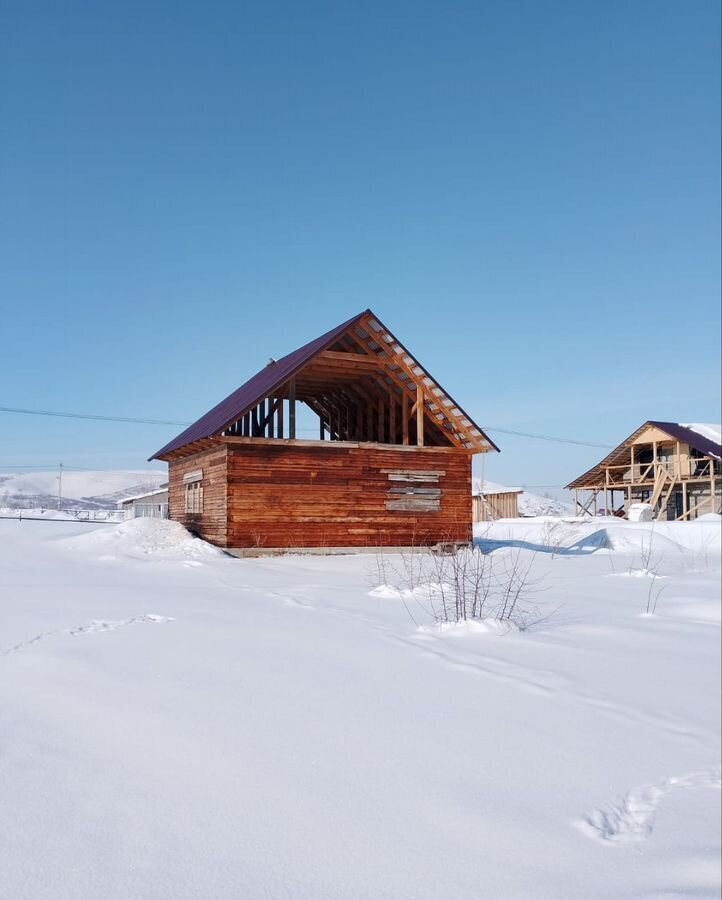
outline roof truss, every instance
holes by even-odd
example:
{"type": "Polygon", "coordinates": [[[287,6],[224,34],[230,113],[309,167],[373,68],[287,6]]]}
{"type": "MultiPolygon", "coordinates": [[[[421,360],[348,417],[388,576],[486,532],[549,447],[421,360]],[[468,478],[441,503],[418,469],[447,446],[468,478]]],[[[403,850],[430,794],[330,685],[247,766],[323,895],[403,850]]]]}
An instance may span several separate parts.
{"type": "Polygon", "coordinates": [[[479,428],[371,311],[367,310],[334,331],[279,361],[273,362],[158,453],[157,457],[168,458],[194,451],[200,441],[240,438],[272,438],[295,439],[295,406],[300,400],[319,416],[319,439],[452,448],[474,453],[498,449],[479,428]]]}

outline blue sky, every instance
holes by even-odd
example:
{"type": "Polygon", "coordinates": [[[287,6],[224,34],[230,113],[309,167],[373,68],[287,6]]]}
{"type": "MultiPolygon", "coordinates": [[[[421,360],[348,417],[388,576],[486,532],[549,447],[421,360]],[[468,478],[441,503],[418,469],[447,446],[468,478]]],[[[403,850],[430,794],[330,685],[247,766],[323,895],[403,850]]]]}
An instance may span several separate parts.
{"type": "MultiPolygon", "coordinates": [[[[615,444],[647,418],[719,422],[720,168],[719,7],[711,1],[421,3],[79,2],[6,4],[0,29],[0,272],[2,351],[0,405],[186,421],[194,419],[263,365],[370,305],[481,425],[615,444]]],[[[136,468],[179,429],[0,414],[0,466],[53,463],[136,468]]],[[[603,451],[492,433],[503,454],[486,461],[487,477],[510,483],[562,485],[597,460],[603,451]]]]}

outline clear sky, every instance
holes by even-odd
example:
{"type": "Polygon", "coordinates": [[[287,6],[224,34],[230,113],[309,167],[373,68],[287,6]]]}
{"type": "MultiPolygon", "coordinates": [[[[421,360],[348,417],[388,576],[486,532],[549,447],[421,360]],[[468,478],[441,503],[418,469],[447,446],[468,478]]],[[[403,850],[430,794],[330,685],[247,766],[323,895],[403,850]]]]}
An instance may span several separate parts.
{"type": "MultiPolygon", "coordinates": [[[[720,20],[718,0],[391,2],[73,2],[6,3],[0,24],[0,250],[1,332],[0,405],[192,421],[267,362],[371,306],[482,426],[537,432],[614,445],[648,418],[719,422],[720,290],[720,20]]],[[[0,466],[53,463],[136,468],[180,428],[75,421],[0,413],[0,466]]],[[[490,430],[503,454],[486,461],[486,476],[507,483],[562,485],[597,460],[604,450],[513,437],[490,430]]]]}

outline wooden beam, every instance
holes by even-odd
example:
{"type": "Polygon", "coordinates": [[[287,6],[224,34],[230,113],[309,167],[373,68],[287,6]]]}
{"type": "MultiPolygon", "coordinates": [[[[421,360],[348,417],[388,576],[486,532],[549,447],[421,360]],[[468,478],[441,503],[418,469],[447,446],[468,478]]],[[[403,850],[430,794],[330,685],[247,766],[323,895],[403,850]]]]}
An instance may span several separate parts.
{"type": "MultiPolygon", "coordinates": [[[[278,445],[277,439],[272,440],[265,438],[251,438],[227,436],[215,438],[207,444],[209,448],[222,444],[259,444],[278,445]]],[[[330,442],[317,439],[304,439],[292,440],[288,437],[284,443],[293,445],[306,446],[330,447],[330,442]]],[[[465,452],[470,457],[474,455],[474,450],[460,451],[457,447],[447,446],[426,446],[424,451],[437,454],[465,452]]],[[[358,448],[368,444],[384,449],[388,449],[390,445],[374,441],[367,442],[349,441],[339,441],[339,445],[343,447],[358,448]]],[[[408,452],[415,453],[418,448],[414,445],[406,447],[397,445],[393,447],[393,452],[408,452]]]]}
{"type": "Polygon", "coordinates": [[[278,404],[276,414],[276,434],[279,439],[283,439],[284,435],[284,412],[283,408],[284,402],[283,397],[279,397],[277,402],[278,404]]]}
{"type": "Polygon", "coordinates": [[[385,364],[385,359],[375,359],[368,355],[363,355],[351,352],[342,352],[326,350],[316,355],[311,364],[320,363],[323,367],[332,366],[340,369],[347,368],[359,368],[377,370],[385,364]]]}
{"type": "MultiPolygon", "coordinates": [[[[416,375],[408,365],[399,357],[391,356],[391,350],[380,341],[376,341],[383,346],[386,357],[380,357],[380,361],[386,363],[393,363],[406,373],[409,380],[405,381],[390,367],[385,370],[385,374],[394,381],[404,394],[409,393],[411,389],[420,387],[430,402],[434,404],[442,415],[445,423],[453,430],[449,431],[434,419],[434,424],[444,437],[454,445],[465,450],[469,449],[464,445],[464,439],[478,448],[477,452],[484,452],[490,448],[486,445],[483,437],[477,438],[469,433],[444,406],[439,398],[426,389],[422,382],[423,377],[431,378],[425,373],[421,376],[416,375]]],[[[354,334],[348,334],[349,338],[373,359],[379,360],[379,355],[370,350],[365,344],[361,338],[354,334]]],[[[415,403],[411,411],[412,416],[417,407],[415,403]]]]}
{"type": "Polygon", "coordinates": [[[422,386],[417,383],[416,417],[417,431],[417,446],[424,447],[424,395],[422,386]]]}
{"type": "Polygon", "coordinates": [[[384,443],[385,431],[385,406],[383,398],[379,396],[378,405],[378,440],[380,443],[384,443]]]}
{"type": "MultiPolygon", "coordinates": [[[[375,332],[370,323],[372,316],[366,316],[361,320],[372,338],[382,349],[388,364],[394,364],[404,371],[417,387],[421,385],[422,389],[431,403],[435,405],[451,428],[451,433],[435,423],[441,432],[452,442],[465,449],[464,441],[477,445],[482,452],[488,450],[484,437],[476,437],[460,422],[460,417],[456,416],[445,407],[439,398],[434,395],[424,384],[424,378],[428,378],[431,382],[431,386],[439,387],[418,362],[409,354],[405,352],[398,354],[383,339],[382,333],[375,332]],[[421,369],[421,375],[416,374],[413,370],[414,366],[421,369]],[[403,357],[408,356],[412,361],[413,365],[409,365],[403,357]]],[[[357,335],[351,334],[352,339],[356,342],[369,354],[376,356],[357,335]]],[[[388,368],[385,372],[403,388],[405,384],[392,369],[388,368]]]]}
{"type": "Polygon", "coordinates": [[[295,378],[292,378],[289,384],[289,438],[292,440],[296,438],[296,382],[295,378]]]}

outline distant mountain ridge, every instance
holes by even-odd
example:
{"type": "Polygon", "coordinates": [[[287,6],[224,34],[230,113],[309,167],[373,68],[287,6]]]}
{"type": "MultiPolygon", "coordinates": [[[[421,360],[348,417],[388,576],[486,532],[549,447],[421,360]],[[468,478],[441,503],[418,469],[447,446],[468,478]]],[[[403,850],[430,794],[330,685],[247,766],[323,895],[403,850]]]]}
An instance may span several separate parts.
{"type": "MultiPolygon", "coordinates": [[[[125,497],[139,494],[156,489],[168,479],[164,471],[103,470],[79,471],[68,469],[62,472],[62,508],[73,509],[115,509],[119,500],[125,497]]],[[[0,508],[19,509],[58,508],[58,470],[25,473],[0,473],[0,508]]]]}

